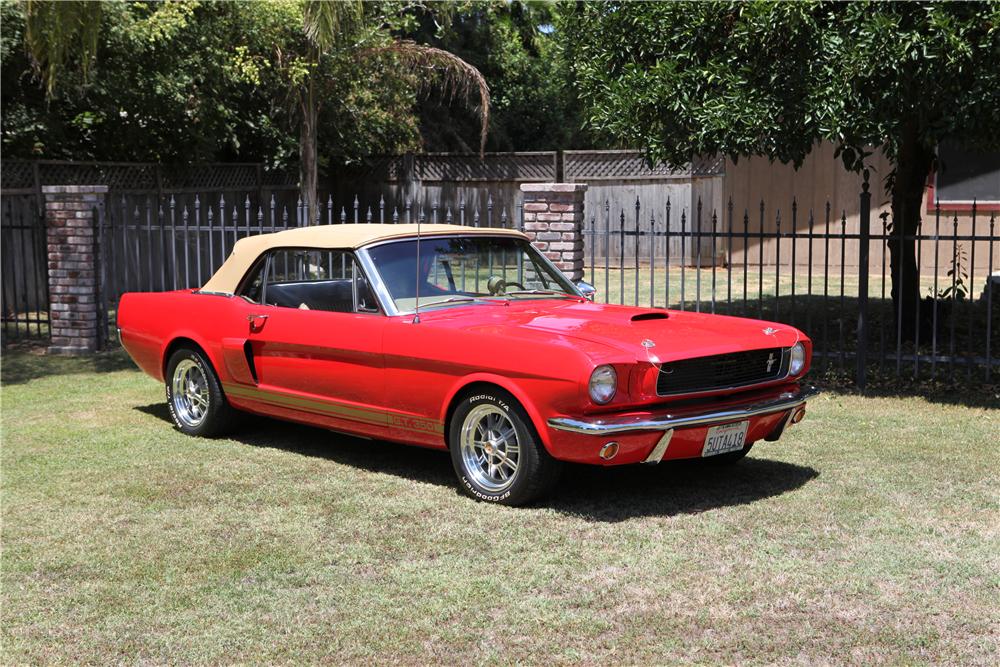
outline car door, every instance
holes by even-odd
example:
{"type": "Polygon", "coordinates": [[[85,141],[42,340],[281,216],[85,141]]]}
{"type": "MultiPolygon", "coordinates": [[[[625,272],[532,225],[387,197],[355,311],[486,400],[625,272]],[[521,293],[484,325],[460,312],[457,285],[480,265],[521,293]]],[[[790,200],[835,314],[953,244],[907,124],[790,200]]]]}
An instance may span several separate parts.
{"type": "Polygon", "coordinates": [[[247,328],[245,359],[256,397],[269,403],[279,414],[347,431],[377,436],[385,435],[386,419],[382,338],[386,320],[369,289],[363,272],[350,251],[285,248],[272,250],[258,268],[259,276],[251,276],[242,294],[245,305],[247,328]]]}

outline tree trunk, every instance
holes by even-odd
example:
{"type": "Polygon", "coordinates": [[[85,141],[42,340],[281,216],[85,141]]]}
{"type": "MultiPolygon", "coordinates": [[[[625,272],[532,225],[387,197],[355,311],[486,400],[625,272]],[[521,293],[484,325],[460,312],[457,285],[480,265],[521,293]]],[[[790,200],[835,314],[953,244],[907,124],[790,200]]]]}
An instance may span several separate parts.
{"type": "Polygon", "coordinates": [[[306,225],[317,224],[318,218],[317,193],[317,154],[318,150],[317,121],[318,114],[316,103],[312,78],[310,78],[307,88],[302,100],[302,122],[300,132],[300,196],[307,216],[306,225]]]}
{"type": "Polygon", "coordinates": [[[920,296],[919,275],[916,259],[916,246],[914,238],[919,228],[926,180],[933,163],[934,154],[920,143],[915,124],[906,124],[898,141],[898,150],[892,184],[890,189],[892,214],[891,238],[887,242],[890,259],[892,287],[891,291],[894,316],[898,331],[903,341],[914,341],[919,325],[919,302],[920,296]]]}

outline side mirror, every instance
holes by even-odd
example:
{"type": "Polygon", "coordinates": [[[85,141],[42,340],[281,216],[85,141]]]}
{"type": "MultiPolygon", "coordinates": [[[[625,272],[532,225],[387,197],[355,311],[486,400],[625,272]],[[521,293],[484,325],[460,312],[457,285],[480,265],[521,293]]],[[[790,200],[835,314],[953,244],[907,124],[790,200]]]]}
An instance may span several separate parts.
{"type": "Polygon", "coordinates": [[[585,298],[591,301],[594,301],[597,289],[594,286],[582,280],[575,281],[575,285],[585,298]]]}

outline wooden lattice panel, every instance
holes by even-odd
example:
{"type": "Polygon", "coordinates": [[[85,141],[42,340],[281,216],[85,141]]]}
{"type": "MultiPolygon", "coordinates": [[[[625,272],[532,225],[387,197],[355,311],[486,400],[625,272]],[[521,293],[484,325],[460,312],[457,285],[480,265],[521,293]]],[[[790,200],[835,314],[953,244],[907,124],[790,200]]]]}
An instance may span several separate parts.
{"type": "Polygon", "coordinates": [[[39,161],[39,174],[41,185],[105,185],[114,190],[151,190],[157,188],[156,165],[151,163],[122,163],[39,161]]]}
{"type": "Polygon", "coordinates": [[[257,167],[253,164],[212,164],[208,165],[196,165],[171,168],[165,167],[161,168],[162,189],[188,189],[192,188],[216,190],[223,189],[256,188],[257,184],[257,167]]]}
{"type": "Polygon", "coordinates": [[[297,174],[268,173],[251,163],[168,166],[146,163],[41,161],[13,161],[5,160],[0,168],[3,190],[25,190],[47,185],[105,185],[115,192],[143,192],[202,189],[207,191],[229,189],[249,189],[258,187],[258,176],[264,184],[283,185],[297,182],[297,174]],[[33,171],[37,164],[38,182],[36,183],[33,171]]]}
{"type": "Polygon", "coordinates": [[[665,178],[683,178],[693,176],[710,176],[724,173],[724,157],[699,157],[683,167],[674,167],[665,163],[658,163],[651,166],[647,163],[641,151],[623,150],[611,150],[609,151],[566,151],[564,155],[564,174],[567,181],[650,179],[665,178]]]}
{"type": "Polygon", "coordinates": [[[35,187],[33,175],[32,163],[28,161],[22,161],[4,160],[0,166],[0,187],[5,190],[12,189],[27,189],[35,187]]]}
{"type": "Polygon", "coordinates": [[[365,164],[365,175],[371,178],[382,180],[393,181],[401,180],[404,176],[404,158],[400,156],[383,156],[369,158],[365,164]]]}
{"type": "Polygon", "coordinates": [[[697,176],[711,176],[720,175],[725,173],[725,158],[722,156],[702,156],[694,159],[691,164],[691,174],[697,176]]]}
{"type": "Polygon", "coordinates": [[[537,182],[552,181],[556,179],[555,152],[545,152],[529,153],[509,153],[487,154],[482,158],[475,154],[466,155],[456,154],[431,154],[414,156],[414,170],[416,179],[424,181],[494,181],[537,182]]]}
{"type": "Polygon", "coordinates": [[[690,173],[686,167],[676,168],[664,163],[659,163],[649,167],[641,151],[613,150],[615,151],[566,151],[564,155],[564,174],[567,181],[647,179],[649,178],[686,176],[690,173]]]}
{"type": "Polygon", "coordinates": [[[298,183],[298,171],[293,168],[285,170],[263,170],[261,175],[262,181],[262,185],[267,186],[279,186],[294,185],[298,183]]]}

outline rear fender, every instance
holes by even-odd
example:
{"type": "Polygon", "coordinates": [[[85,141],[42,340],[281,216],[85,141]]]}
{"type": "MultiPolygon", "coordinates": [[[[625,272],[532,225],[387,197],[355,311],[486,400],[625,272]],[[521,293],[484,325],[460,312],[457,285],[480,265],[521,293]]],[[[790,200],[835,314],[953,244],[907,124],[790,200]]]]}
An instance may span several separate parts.
{"type": "Polygon", "coordinates": [[[204,353],[221,381],[226,383],[230,378],[223,357],[221,346],[217,344],[213,344],[196,332],[190,329],[183,329],[176,332],[164,346],[161,351],[160,380],[164,380],[166,375],[166,367],[173,349],[183,346],[185,340],[189,340],[198,346],[204,353]]]}

